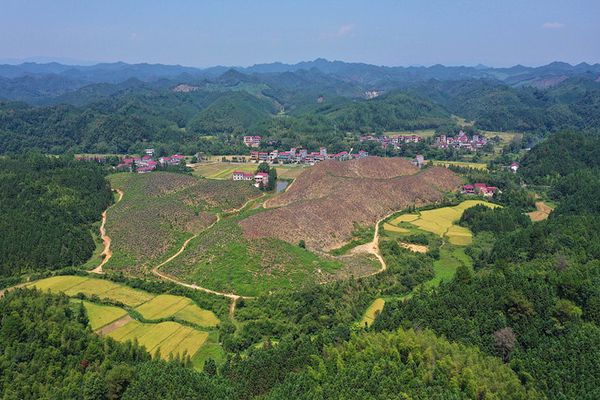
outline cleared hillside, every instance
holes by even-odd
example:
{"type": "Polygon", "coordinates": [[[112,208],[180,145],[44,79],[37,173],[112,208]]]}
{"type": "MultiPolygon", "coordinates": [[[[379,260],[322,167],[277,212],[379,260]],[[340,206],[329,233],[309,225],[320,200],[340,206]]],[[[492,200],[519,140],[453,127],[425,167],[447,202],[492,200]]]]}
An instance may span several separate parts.
{"type": "Polygon", "coordinates": [[[107,233],[112,239],[113,256],[105,266],[109,269],[114,268],[137,272],[145,266],[151,265],[164,258],[178,248],[186,237],[199,232],[216,220],[216,213],[233,209],[242,206],[247,200],[260,194],[258,190],[246,182],[221,181],[209,180],[186,175],[162,172],[156,172],[148,174],[133,174],[129,173],[110,175],[111,187],[124,191],[124,197],[108,211],[107,233]]]}
{"type": "Polygon", "coordinates": [[[370,157],[360,160],[323,162],[301,174],[287,192],[267,203],[268,211],[248,217],[240,222],[246,237],[253,239],[267,237],[274,237],[294,244],[303,239],[310,249],[329,250],[339,247],[349,240],[356,224],[363,226],[372,225],[379,219],[397,210],[413,205],[420,206],[442,200],[444,192],[458,188],[461,182],[457,175],[445,168],[435,167],[420,170],[412,165],[406,160],[397,158],[391,159],[370,157]]]}

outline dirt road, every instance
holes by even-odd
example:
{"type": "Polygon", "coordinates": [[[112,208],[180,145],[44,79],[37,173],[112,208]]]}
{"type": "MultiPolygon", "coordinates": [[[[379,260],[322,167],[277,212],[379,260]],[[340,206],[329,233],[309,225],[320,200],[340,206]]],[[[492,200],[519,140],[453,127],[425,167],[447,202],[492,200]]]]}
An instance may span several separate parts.
{"type": "Polygon", "coordinates": [[[90,272],[98,274],[103,274],[103,267],[108,261],[112,256],[112,252],[110,248],[111,244],[111,238],[106,234],[106,230],[107,212],[115,205],[122,200],[124,193],[121,189],[113,189],[118,193],[119,197],[115,203],[107,208],[102,214],[102,222],[100,228],[100,234],[103,242],[104,248],[103,252],[100,254],[103,258],[100,264],[90,272]]]}

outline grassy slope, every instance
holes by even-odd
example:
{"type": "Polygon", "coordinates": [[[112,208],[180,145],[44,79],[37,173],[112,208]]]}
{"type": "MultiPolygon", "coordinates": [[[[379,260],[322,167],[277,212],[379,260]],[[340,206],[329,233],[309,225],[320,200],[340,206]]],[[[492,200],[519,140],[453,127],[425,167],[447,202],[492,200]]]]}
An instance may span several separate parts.
{"type": "Polygon", "coordinates": [[[342,262],[323,259],[308,251],[297,246],[275,239],[248,240],[243,237],[243,233],[238,221],[247,216],[247,212],[240,215],[223,219],[209,230],[202,233],[189,244],[188,249],[179,257],[164,267],[163,271],[183,279],[214,290],[237,293],[241,295],[252,296],[301,288],[321,280],[328,273],[333,273],[342,267],[342,262]]]}
{"type": "Polygon", "coordinates": [[[156,172],[149,174],[115,174],[110,176],[111,185],[126,192],[122,200],[108,212],[107,233],[112,239],[113,256],[106,265],[106,269],[121,269],[133,274],[143,274],[149,267],[157,264],[176,252],[186,239],[205,228],[216,220],[215,213],[241,206],[249,198],[259,196],[258,190],[246,182],[213,181],[180,174],[156,172]]]}

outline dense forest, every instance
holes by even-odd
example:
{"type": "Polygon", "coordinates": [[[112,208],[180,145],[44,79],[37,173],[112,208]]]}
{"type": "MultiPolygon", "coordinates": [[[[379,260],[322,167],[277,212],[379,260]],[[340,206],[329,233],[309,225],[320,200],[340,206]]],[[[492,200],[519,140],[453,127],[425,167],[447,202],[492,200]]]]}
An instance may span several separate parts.
{"type": "MultiPolygon", "coordinates": [[[[595,74],[584,68],[567,69],[556,66],[547,70],[532,71],[524,83],[497,78],[518,73],[505,71],[465,74],[444,66],[432,75],[424,74],[413,80],[396,78],[391,72],[373,69],[373,81],[362,82],[330,69],[337,64],[317,63],[320,68],[273,72],[251,72],[229,69],[216,74],[174,75],[166,71],[164,79],[152,80],[142,73],[117,82],[104,76],[100,82],[65,82],[63,90],[52,90],[52,85],[61,86],[58,69],[46,83],[35,74],[29,79],[16,73],[6,85],[25,85],[30,92],[37,91],[38,100],[11,95],[17,88],[10,89],[2,96],[2,82],[8,78],[0,78],[0,155],[34,149],[46,153],[61,154],[67,151],[93,153],[137,153],[146,147],[163,148],[165,153],[173,152],[219,154],[238,154],[247,152],[240,139],[245,133],[264,136],[264,148],[302,146],[315,150],[321,144],[338,151],[357,147],[359,134],[450,127],[458,129],[450,117],[456,115],[474,122],[474,129],[527,132],[537,138],[566,129],[597,133],[600,122],[600,84],[595,74]],[[376,88],[377,97],[368,99],[364,95],[376,88]]],[[[135,70],[128,70],[127,74],[135,74],[135,70]]]]}
{"type": "Polygon", "coordinates": [[[55,158],[32,154],[15,158],[0,158],[0,234],[0,270],[2,277],[19,274],[78,265],[88,260],[96,247],[92,235],[92,224],[100,219],[101,212],[112,202],[112,195],[109,184],[105,179],[105,172],[97,164],[74,161],[65,157],[55,158]]]}

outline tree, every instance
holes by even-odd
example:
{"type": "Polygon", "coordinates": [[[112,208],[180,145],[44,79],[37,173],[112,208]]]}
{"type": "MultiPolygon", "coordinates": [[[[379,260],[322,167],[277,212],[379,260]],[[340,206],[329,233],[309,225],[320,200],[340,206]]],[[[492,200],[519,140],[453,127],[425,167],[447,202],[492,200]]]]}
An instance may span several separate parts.
{"type": "Polygon", "coordinates": [[[203,369],[204,373],[208,375],[209,376],[215,376],[217,372],[217,368],[216,363],[212,358],[209,358],[205,361],[203,369]]]}
{"type": "Polygon", "coordinates": [[[298,245],[300,245],[298,246],[304,249],[306,248],[306,245],[305,240],[301,239],[303,240],[300,240],[298,245]]]}
{"type": "Polygon", "coordinates": [[[496,347],[500,353],[505,363],[509,361],[510,355],[514,349],[516,342],[516,338],[513,329],[510,327],[505,327],[493,333],[494,341],[496,347]]]}
{"type": "Polygon", "coordinates": [[[83,302],[80,302],[78,308],[77,317],[77,321],[83,325],[86,326],[88,325],[89,321],[86,310],[84,306],[83,302]]]}

